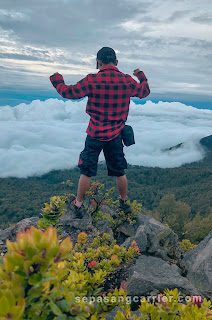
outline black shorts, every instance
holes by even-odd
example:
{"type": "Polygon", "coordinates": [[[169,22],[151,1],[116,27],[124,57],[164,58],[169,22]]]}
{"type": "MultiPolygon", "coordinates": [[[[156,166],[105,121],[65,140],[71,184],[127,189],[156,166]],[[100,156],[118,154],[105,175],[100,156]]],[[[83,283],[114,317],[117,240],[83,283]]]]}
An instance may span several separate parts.
{"type": "Polygon", "coordinates": [[[121,134],[117,137],[109,141],[101,141],[91,138],[88,134],[85,143],[85,148],[80,154],[78,166],[80,169],[81,174],[89,177],[96,176],[97,172],[97,167],[99,155],[102,150],[103,150],[104,155],[106,162],[109,177],[110,176],[123,176],[126,172],[123,170],[127,168],[127,163],[124,156],[123,150],[123,146],[121,134]]]}

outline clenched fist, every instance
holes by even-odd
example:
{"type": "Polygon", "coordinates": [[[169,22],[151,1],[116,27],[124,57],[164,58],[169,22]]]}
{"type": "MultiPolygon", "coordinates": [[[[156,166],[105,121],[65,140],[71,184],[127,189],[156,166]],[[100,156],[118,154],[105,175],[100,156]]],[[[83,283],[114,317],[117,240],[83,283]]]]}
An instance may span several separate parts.
{"type": "Polygon", "coordinates": [[[135,69],[133,73],[134,76],[138,76],[136,75],[141,71],[139,69],[135,69]]]}

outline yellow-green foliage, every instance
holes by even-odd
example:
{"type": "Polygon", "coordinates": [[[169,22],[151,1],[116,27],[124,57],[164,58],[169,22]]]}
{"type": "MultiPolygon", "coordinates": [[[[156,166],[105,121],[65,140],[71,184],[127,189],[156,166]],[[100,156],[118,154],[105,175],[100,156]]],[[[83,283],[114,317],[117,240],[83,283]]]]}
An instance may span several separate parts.
{"type": "MultiPolygon", "coordinates": [[[[46,230],[42,231],[33,227],[25,232],[18,234],[15,242],[6,241],[8,252],[0,262],[0,320],[6,320],[10,319],[17,320],[27,319],[38,320],[80,320],[89,319],[93,320],[102,319],[116,306],[120,307],[122,311],[118,311],[115,317],[116,320],[128,319],[175,320],[212,320],[211,302],[205,300],[199,305],[192,303],[184,305],[177,302],[179,294],[177,290],[172,291],[167,290],[164,295],[169,300],[152,304],[143,300],[139,309],[140,315],[132,315],[127,300],[126,283],[122,285],[120,289],[116,288],[103,293],[105,282],[114,272],[120,264],[125,264],[140,253],[137,245],[134,240],[128,250],[117,245],[115,241],[111,243],[109,235],[105,234],[101,237],[96,237],[88,246],[87,241],[87,234],[83,232],[79,233],[77,242],[74,246],[69,237],[62,241],[58,239],[56,228],[47,226],[58,226],[59,217],[65,212],[64,207],[69,195],[59,197],[52,197],[49,204],[45,204],[42,218],[39,222],[39,227],[46,230]],[[89,297],[97,298],[94,303],[89,301],[89,297]],[[120,297],[124,298],[120,303],[120,297]]],[[[104,204],[116,210],[119,201],[112,201],[110,197],[113,192],[113,188],[103,193],[104,186],[98,182],[94,182],[87,194],[87,208],[90,212],[94,221],[104,218],[110,221],[114,228],[120,223],[124,221],[134,222],[134,218],[140,210],[140,205],[135,202],[131,203],[132,216],[117,211],[117,216],[115,220],[108,214],[103,214],[100,209],[104,204]]],[[[192,246],[188,240],[183,240],[180,246],[187,250],[192,246]]],[[[72,184],[68,181],[69,186],[72,184]]]]}
{"type": "Polygon", "coordinates": [[[101,212],[101,208],[103,205],[107,205],[109,207],[114,209],[115,207],[116,202],[115,202],[111,199],[111,195],[112,195],[114,191],[114,187],[108,190],[104,190],[104,185],[97,181],[95,181],[91,183],[91,185],[89,189],[86,193],[86,197],[84,202],[86,207],[88,211],[91,215],[94,222],[102,219],[110,221],[112,224],[113,220],[111,216],[110,216],[108,212],[107,211],[105,215],[101,212]]]}
{"type": "MultiPolygon", "coordinates": [[[[106,220],[110,222],[110,226],[114,229],[120,224],[127,220],[132,225],[135,221],[134,219],[141,210],[141,205],[134,201],[131,204],[129,200],[127,203],[131,205],[131,213],[125,213],[119,210],[119,200],[113,201],[111,197],[114,191],[114,187],[108,190],[104,190],[104,185],[97,181],[92,182],[91,186],[86,194],[84,205],[86,209],[91,215],[94,223],[100,220],[106,220]],[[104,213],[101,211],[102,205],[106,205],[110,208],[115,212],[115,220],[108,212],[104,213]]],[[[65,213],[65,205],[69,198],[70,194],[65,194],[62,196],[55,196],[50,198],[50,204],[46,203],[44,204],[45,206],[42,210],[42,217],[38,223],[38,227],[42,230],[44,230],[51,226],[56,227],[58,231],[61,231],[60,221],[60,217],[65,213]]],[[[72,183],[68,180],[68,181],[62,183],[71,187],[72,183]]]]}
{"type": "Polygon", "coordinates": [[[46,229],[51,226],[53,226],[57,227],[60,216],[64,214],[65,213],[65,209],[64,209],[66,201],[69,195],[64,194],[66,195],[62,196],[54,196],[50,198],[50,204],[46,203],[44,204],[45,206],[42,210],[41,208],[42,213],[42,217],[39,221],[37,226],[43,230],[46,229]]]}
{"type": "Polygon", "coordinates": [[[186,224],[184,228],[187,232],[187,236],[193,243],[196,242],[202,241],[209,233],[212,229],[212,207],[208,216],[201,216],[198,212],[193,219],[186,224]]]}
{"type": "Polygon", "coordinates": [[[16,320],[17,319],[21,319],[22,316],[24,312],[25,306],[25,301],[23,297],[22,297],[18,299],[15,298],[11,291],[6,291],[8,292],[0,292],[0,319],[12,319],[16,320]]]}
{"type": "Polygon", "coordinates": [[[59,243],[55,227],[50,227],[44,232],[33,227],[31,229],[18,235],[16,242],[7,241],[8,251],[0,265],[0,320],[12,319],[55,320],[66,320],[103,319],[115,306],[119,306],[121,310],[116,315],[114,319],[119,320],[125,319],[178,320],[188,320],[192,319],[201,320],[212,320],[211,302],[206,300],[196,303],[191,301],[185,305],[178,303],[178,291],[167,290],[164,296],[167,300],[161,298],[159,302],[155,304],[142,301],[139,309],[140,315],[131,315],[130,306],[127,302],[127,294],[125,285],[119,289],[116,288],[113,292],[102,292],[104,283],[121,263],[125,263],[140,253],[135,241],[128,250],[118,246],[115,241],[111,244],[107,234],[94,239],[90,246],[86,245],[88,236],[83,232],[78,235],[78,241],[74,247],[69,237],[59,243]],[[89,303],[90,296],[97,298],[95,302],[89,303]],[[103,298],[99,302],[98,297],[103,298]]]}
{"type": "Polygon", "coordinates": [[[119,200],[113,201],[111,197],[114,191],[114,187],[104,192],[104,185],[97,181],[96,181],[91,184],[90,190],[86,193],[87,199],[91,200],[84,202],[87,203],[88,210],[91,214],[93,218],[94,222],[102,219],[110,221],[111,225],[114,229],[120,224],[127,221],[131,224],[135,223],[134,219],[141,210],[141,205],[134,201],[131,204],[129,200],[127,203],[131,206],[131,213],[125,213],[119,210],[119,200]],[[109,213],[104,214],[101,210],[102,205],[106,205],[115,211],[115,219],[110,216],[109,213]],[[89,202],[91,203],[89,207],[89,202]]]}
{"type": "Polygon", "coordinates": [[[183,251],[186,252],[186,251],[194,249],[197,245],[190,243],[192,242],[188,239],[185,239],[180,242],[178,242],[183,251]]]}
{"type": "MultiPolygon", "coordinates": [[[[66,319],[76,319],[81,320],[89,318],[91,314],[98,316],[117,305],[117,302],[110,301],[111,292],[108,296],[108,301],[101,304],[91,304],[82,300],[83,297],[96,296],[101,293],[103,283],[116,268],[122,263],[129,261],[139,253],[135,243],[127,250],[119,246],[114,242],[110,245],[109,236],[105,234],[101,237],[95,238],[90,246],[86,245],[87,236],[84,232],[79,234],[77,243],[74,247],[69,237],[59,243],[55,227],[50,227],[44,232],[33,227],[31,229],[17,235],[16,242],[7,241],[7,245],[8,251],[0,265],[0,319],[55,319],[59,320],[66,319]]],[[[117,296],[123,293],[123,289],[117,290],[113,293],[117,296]]]]}
{"type": "Polygon", "coordinates": [[[128,319],[137,320],[211,320],[212,318],[211,302],[206,300],[199,302],[195,303],[195,296],[191,297],[191,301],[187,302],[187,304],[178,303],[180,294],[177,289],[173,290],[166,290],[163,295],[160,295],[157,303],[150,303],[143,299],[139,308],[139,315],[132,315],[129,304],[123,304],[119,307],[123,310],[122,311],[118,311],[114,319],[117,320],[124,320],[128,319]]]}

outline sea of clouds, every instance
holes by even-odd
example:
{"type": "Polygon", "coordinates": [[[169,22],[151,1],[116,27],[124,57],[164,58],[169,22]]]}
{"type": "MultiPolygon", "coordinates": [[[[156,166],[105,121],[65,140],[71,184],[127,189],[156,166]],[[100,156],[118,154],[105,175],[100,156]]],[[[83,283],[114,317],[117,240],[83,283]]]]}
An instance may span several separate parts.
{"type": "MultiPolygon", "coordinates": [[[[77,102],[54,99],[49,99],[45,101],[35,100],[28,105],[22,103],[14,107],[6,106],[0,107],[0,177],[26,177],[44,174],[54,169],[69,169],[75,167],[78,162],[79,154],[84,147],[84,141],[86,137],[86,130],[90,117],[85,113],[86,99],[77,102]]],[[[199,142],[201,138],[212,134],[212,111],[205,109],[197,109],[178,102],[163,102],[155,103],[148,101],[143,105],[131,102],[129,115],[127,124],[132,125],[134,129],[136,144],[132,146],[123,148],[129,164],[153,167],[169,168],[181,166],[183,164],[201,160],[204,156],[204,151],[199,142]],[[176,145],[184,141],[184,146],[178,149],[164,152],[164,150],[176,145]]],[[[104,159],[101,153],[99,161],[104,159]]]]}

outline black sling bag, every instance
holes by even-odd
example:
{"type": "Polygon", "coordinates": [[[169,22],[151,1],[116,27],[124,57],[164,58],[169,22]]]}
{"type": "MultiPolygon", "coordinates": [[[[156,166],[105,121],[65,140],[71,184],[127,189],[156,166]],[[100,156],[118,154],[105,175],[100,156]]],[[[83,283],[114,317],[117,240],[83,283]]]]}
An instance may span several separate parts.
{"type": "Polygon", "coordinates": [[[133,128],[130,126],[129,125],[125,125],[121,132],[123,142],[125,146],[129,146],[135,144],[134,135],[133,128]]]}

